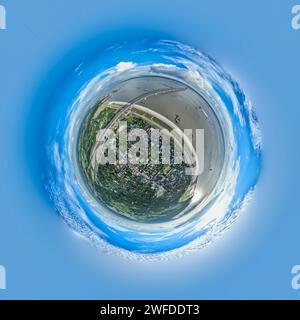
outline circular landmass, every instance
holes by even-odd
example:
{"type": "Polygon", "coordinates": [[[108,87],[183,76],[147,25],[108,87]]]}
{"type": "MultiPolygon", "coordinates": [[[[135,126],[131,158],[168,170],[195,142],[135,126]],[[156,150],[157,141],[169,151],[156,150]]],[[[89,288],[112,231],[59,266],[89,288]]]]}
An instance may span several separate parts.
{"type": "MultiPolygon", "coordinates": [[[[154,222],[167,220],[179,213],[186,207],[193,194],[195,186],[195,179],[185,173],[186,163],[174,164],[174,142],[170,148],[170,163],[163,164],[161,160],[161,142],[159,156],[160,160],[158,164],[150,164],[151,156],[150,152],[151,142],[149,138],[149,151],[147,164],[141,163],[136,163],[119,164],[119,139],[117,135],[119,125],[114,126],[113,130],[117,137],[116,142],[116,163],[97,164],[93,159],[97,150],[97,137],[100,131],[106,129],[119,112],[121,112],[124,105],[117,102],[99,102],[88,114],[84,122],[80,133],[79,148],[79,158],[83,173],[91,191],[97,199],[118,214],[137,221],[146,222],[154,222]]],[[[152,115],[140,110],[136,104],[121,120],[127,122],[127,130],[142,129],[150,136],[153,128],[159,129],[163,122],[156,122],[152,115]]],[[[127,153],[135,142],[129,142],[126,149],[127,153]]]]}

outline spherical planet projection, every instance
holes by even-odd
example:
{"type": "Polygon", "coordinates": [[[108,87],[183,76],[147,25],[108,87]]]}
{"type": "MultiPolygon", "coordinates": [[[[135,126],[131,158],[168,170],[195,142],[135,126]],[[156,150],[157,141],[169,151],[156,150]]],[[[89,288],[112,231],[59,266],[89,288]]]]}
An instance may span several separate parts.
{"type": "Polygon", "coordinates": [[[43,175],[47,191],[57,211],[74,231],[88,239],[98,248],[125,256],[138,258],[171,257],[203,247],[231,225],[250,198],[258,179],[261,163],[261,138],[258,123],[251,104],[237,83],[213,59],[199,51],[177,42],[164,40],[156,41],[145,40],[137,42],[125,42],[92,54],[78,62],[66,78],[64,86],[51,97],[51,115],[43,133],[46,138],[43,162],[43,175]]]}

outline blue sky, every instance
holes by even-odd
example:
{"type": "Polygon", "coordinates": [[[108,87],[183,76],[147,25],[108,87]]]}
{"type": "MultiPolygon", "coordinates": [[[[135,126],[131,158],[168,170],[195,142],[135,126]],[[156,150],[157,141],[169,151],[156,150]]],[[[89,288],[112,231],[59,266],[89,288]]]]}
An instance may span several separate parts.
{"type": "Polygon", "coordinates": [[[196,298],[300,298],[300,292],[291,288],[291,270],[293,265],[300,264],[299,245],[300,241],[299,188],[300,147],[298,143],[299,117],[300,32],[291,28],[291,10],[296,1],[190,1],[120,1],[70,1],[1,0],[7,11],[7,30],[0,30],[0,135],[1,139],[0,194],[1,203],[0,218],[0,265],[5,266],[7,273],[7,290],[0,290],[0,299],[15,298],[196,298]],[[166,38],[183,42],[203,50],[214,58],[233,75],[251,99],[259,118],[263,136],[263,170],[252,202],[236,224],[213,244],[205,249],[174,261],[150,262],[130,261],[96,251],[87,242],[74,235],[53,210],[33,173],[35,164],[27,153],[32,143],[29,138],[32,103],[43,86],[47,86],[46,77],[54,66],[74,53],[80,44],[98,39],[104,43],[113,43],[122,40],[147,37],[166,38]]]}

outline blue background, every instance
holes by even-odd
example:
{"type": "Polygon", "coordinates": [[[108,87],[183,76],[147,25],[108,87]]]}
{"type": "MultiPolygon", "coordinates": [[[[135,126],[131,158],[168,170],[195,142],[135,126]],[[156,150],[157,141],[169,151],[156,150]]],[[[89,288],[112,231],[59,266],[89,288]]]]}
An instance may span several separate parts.
{"type": "Polygon", "coordinates": [[[235,0],[219,1],[165,1],[157,0],[121,1],[25,0],[1,0],[7,11],[7,31],[0,30],[0,130],[1,146],[0,169],[0,264],[5,266],[7,271],[7,290],[0,290],[0,299],[15,298],[76,298],[80,299],[129,298],[300,298],[300,292],[291,288],[291,267],[300,263],[300,218],[299,213],[300,147],[298,140],[300,109],[299,103],[300,53],[300,32],[291,28],[291,8],[298,1],[241,1],[235,0]],[[207,248],[177,260],[156,262],[129,261],[97,251],[73,233],[54,212],[33,174],[35,163],[30,157],[32,130],[30,121],[33,101],[47,83],[47,75],[55,65],[67,60],[76,50],[76,46],[98,39],[104,43],[147,37],[166,38],[183,42],[203,50],[212,56],[237,79],[255,106],[261,124],[264,148],[262,173],[252,202],[234,226],[207,248]]]}

